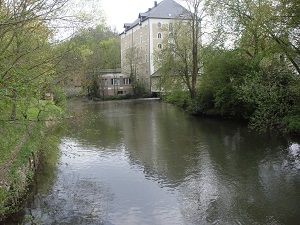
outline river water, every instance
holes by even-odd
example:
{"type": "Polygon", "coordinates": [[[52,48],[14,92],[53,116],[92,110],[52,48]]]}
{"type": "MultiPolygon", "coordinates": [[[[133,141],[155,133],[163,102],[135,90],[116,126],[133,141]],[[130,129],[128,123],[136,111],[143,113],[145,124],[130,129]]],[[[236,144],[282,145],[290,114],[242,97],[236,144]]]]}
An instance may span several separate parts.
{"type": "Polygon", "coordinates": [[[300,223],[300,141],[285,138],[274,134],[262,134],[249,130],[244,123],[194,117],[175,107],[158,101],[138,101],[87,102],[77,101],[70,104],[76,115],[72,120],[68,121],[68,132],[63,135],[59,147],[61,154],[57,168],[45,167],[41,169],[23,210],[6,224],[29,223],[54,224],[73,224],[136,225],[149,224],[153,225],[198,224],[296,224],[300,223]]]}

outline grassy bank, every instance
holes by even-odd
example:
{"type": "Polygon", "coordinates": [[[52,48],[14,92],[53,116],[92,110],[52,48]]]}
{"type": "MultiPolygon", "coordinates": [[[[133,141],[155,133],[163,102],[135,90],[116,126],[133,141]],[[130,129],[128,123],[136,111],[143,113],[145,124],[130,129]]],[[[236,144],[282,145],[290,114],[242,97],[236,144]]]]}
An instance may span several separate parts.
{"type": "Polygon", "coordinates": [[[47,137],[47,130],[56,120],[62,116],[63,111],[52,102],[50,101],[33,101],[27,111],[27,118],[23,119],[20,115],[17,120],[10,121],[5,118],[5,113],[2,114],[2,119],[0,122],[0,153],[1,151],[0,163],[0,221],[5,218],[6,215],[14,212],[17,208],[22,197],[26,192],[28,185],[31,182],[39,162],[39,157],[42,151],[51,146],[47,137]]]}

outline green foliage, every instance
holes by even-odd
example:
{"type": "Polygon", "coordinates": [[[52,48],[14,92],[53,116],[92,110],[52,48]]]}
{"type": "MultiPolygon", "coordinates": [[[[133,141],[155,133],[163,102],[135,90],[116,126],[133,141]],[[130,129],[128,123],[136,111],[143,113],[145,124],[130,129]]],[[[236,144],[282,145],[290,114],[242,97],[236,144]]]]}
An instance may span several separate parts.
{"type": "Polygon", "coordinates": [[[64,91],[61,87],[57,86],[52,89],[52,91],[54,96],[53,100],[56,106],[60,107],[60,108],[64,109],[66,105],[66,95],[64,91]]]}
{"type": "Polygon", "coordinates": [[[253,65],[250,60],[244,58],[236,51],[225,51],[208,48],[205,50],[204,65],[204,73],[199,80],[199,85],[195,99],[190,107],[190,109],[193,113],[211,115],[234,116],[240,117],[244,114],[247,114],[249,110],[238,97],[235,86],[241,83],[245,75],[250,71],[255,69],[255,64],[253,65]]]}
{"type": "Polygon", "coordinates": [[[5,186],[0,188],[0,219],[6,213],[13,210],[17,205],[22,194],[26,189],[27,184],[32,180],[33,173],[29,167],[29,158],[31,158],[33,153],[38,160],[39,154],[42,149],[47,150],[52,144],[48,142],[48,137],[45,137],[45,131],[48,127],[49,121],[43,121],[50,119],[57,119],[61,117],[63,110],[50,101],[38,101],[33,99],[29,104],[27,112],[27,119],[24,119],[16,121],[0,121],[0,152],[1,156],[0,161],[0,169],[3,173],[1,177],[1,181],[5,181],[8,185],[9,189],[5,186]]]}
{"type": "Polygon", "coordinates": [[[147,90],[146,85],[146,84],[140,81],[133,79],[132,83],[134,91],[133,96],[135,98],[149,97],[149,93],[145,90],[147,90]]]}
{"type": "Polygon", "coordinates": [[[300,135],[300,115],[296,115],[298,116],[288,116],[284,117],[283,121],[285,126],[285,130],[286,132],[295,134],[300,135]]]}
{"type": "Polygon", "coordinates": [[[9,122],[5,121],[0,121],[0,151],[1,155],[0,160],[0,165],[10,158],[11,153],[12,149],[14,149],[20,141],[24,133],[25,133],[27,129],[26,122],[25,124],[9,122]]]}
{"type": "MultiPolygon", "coordinates": [[[[162,49],[156,53],[156,65],[159,69],[159,73],[161,76],[161,81],[160,86],[163,92],[180,88],[184,90],[188,90],[190,92],[191,98],[194,98],[196,90],[198,73],[201,66],[202,49],[201,38],[200,24],[198,24],[201,15],[196,15],[199,9],[197,4],[189,6],[196,11],[190,15],[192,19],[190,23],[179,21],[174,22],[171,37],[167,35],[163,40],[162,49]]],[[[169,32],[168,30],[164,30],[164,32],[169,32]]]]}
{"type": "Polygon", "coordinates": [[[163,100],[171,104],[175,105],[184,109],[185,109],[190,105],[191,99],[189,93],[185,91],[181,91],[177,90],[179,91],[175,91],[162,96],[163,100]]]}
{"type": "Polygon", "coordinates": [[[121,58],[120,41],[117,32],[103,25],[99,25],[93,28],[82,29],[71,39],[61,45],[69,45],[71,49],[65,56],[61,63],[70,69],[66,73],[64,81],[65,86],[69,86],[80,85],[90,95],[94,97],[99,97],[98,94],[97,84],[95,82],[101,74],[100,71],[106,69],[116,69],[121,67],[121,58]]]}
{"type": "Polygon", "coordinates": [[[283,126],[283,119],[287,116],[293,114],[298,106],[297,100],[298,98],[298,93],[296,93],[289,87],[296,82],[294,75],[282,67],[275,64],[276,60],[270,67],[260,71],[252,73],[246,76],[242,85],[238,86],[238,92],[241,100],[248,104],[254,105],[255,109],[250,118],[250,125],[256,129],[260,130],[264,130],[268,128],[279,128],[283,126]]]}

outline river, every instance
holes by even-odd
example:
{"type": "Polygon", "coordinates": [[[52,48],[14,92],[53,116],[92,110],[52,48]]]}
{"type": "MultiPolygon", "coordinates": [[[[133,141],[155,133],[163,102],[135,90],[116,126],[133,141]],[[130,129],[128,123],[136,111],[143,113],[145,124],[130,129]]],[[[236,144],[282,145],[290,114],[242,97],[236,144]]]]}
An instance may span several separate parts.
{"type": "Polygon", "coordinates": [[[67,123],[68,131],[62,136],[59,148],[61,155],[56,168],[42,166],[23,209],[5,224],[31,223],[52,224],[71,224],[138,225],[147,224],[151,225],[214,224],[288,224],[300,224],[300,142],[272,133],[260,133],[250,130],[241,122],[194,117],[175,107],[158,101],[148,100],[134,100],[130,101],[93,102],[75,101],[69,104],[76,116],[67,123]]]}

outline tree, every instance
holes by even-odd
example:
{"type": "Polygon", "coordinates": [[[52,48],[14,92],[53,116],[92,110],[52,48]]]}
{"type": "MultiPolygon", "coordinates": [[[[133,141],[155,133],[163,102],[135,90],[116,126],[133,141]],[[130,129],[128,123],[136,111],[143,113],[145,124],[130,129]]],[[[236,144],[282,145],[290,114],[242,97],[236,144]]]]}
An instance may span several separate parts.
{"type": "MultiPolygon", "coordinates": [[[[178,18],[174,24],[171,30],[164,32],[169,32],[169,36],[164,39],[162,51],[157,53],[157,63],[161,69],[160,70],[164,77],[176,76],[179,77],[183,84],[185,84],[190,94],[190,98],[192,99],[196,96],[197,78],[202,67],[201,60],[201,56],[202,44],[201,39],[202,35],[201,30],[201,22],[204,17],[203,2],[202,0],[185,0],[186,5],[188,6],[188,10],[182,18],[178,18]]],[[[181,82],[177,82],[178,86],[181,82]]]]}
{"type": "MultiPolygon", "coordinates": [[[[234,96],[223,102],[215,98],[213,101],[223,108],[236,97],[236,102],[241,101],[241,105],[243,105],[250,109],[245,117],[250,120],[250,124],[256,129],[261,130],[272,128],[286,129],[285,126],[293,126],[293,128],[286,128],[299,131],[299,123],[295,123],[299,117],[299,96],[298,91],[300,86],[299,79],[299,57],[299,1],[287,0],[289,1],[279,0],[274,1],[266,0],[222,0],[220,1],[210,0],[208,5],[212,14],[215,18],[215,21],[223,25],[224,33],[230,33],[234,37],[235,41],[231,46],[239,57],[238,62],[243,61],[250,65],[250,70],[243,74],[239,82],[233,85],[234,96]]],[[[222,93],[221,89],[229,85],[223,85],[217,88],[222,93]]],[[[225,77],[232,72],[226,71],[222,77],[225,77]]],[[[208,75],[212,75],[211,71],[207,71],[208,75]]],[[[214,93],[215,97],[221,96],[214,93]]],[[[218,66],[224,67],[224,65],[218,64],[218,66]]]]}
{"type": "MultiPolygon", "coordinates": [[[[12,104],[11,119],[17,119],[17,107],[18,98],[23,99],[29,99],[34,96],[37,96],[43,92],[43,88],[47,86],[46,83],[50,81],[50,77],[54,74],[54,68],[58,61],[58,56],[53,55],[53,46],[48,42],[52,35],[52,31],[47,27],[47,21],[51,19],[60,8],[64,5],[65,1],[54,1],[50,2],[44,1],[34,1],[25,0],[21,1],[1,1],[2,6],[0,16],[0,36],[1,42],[0,53],[0,69],[1,99],[5,99],[12,104]]],[[[26,115],[25,111],[22,115],[26,115]]]]}
{"type": "Polygon", "coordinates": [[[133,89],[134,95],[137,96],[142,96],[145,92],[146,88],[146,84],[145,84],[142,76],[138,76],[138,74],[142,74],[139,72],[144,70],[146,66],[145,59],[145,52],[139,48],[135,46],[132,46],[126,50],[124,56],[122,68],[123,68],[124,73],[129,75],[133,89]]]}
{"type": "Polygon", "coordinates": [[[50,91],[52,86],[64,77],[64,71],[66,68],[61,64],[63,58],[69,50],[70,45],[65,44],[59,45],[53,38],[59,25],[57,21],[72,21],[74,17],[62,15],[61,12],[65,7],[68,0],[55,0],[51,1],[45,0],[10,0],[6,1],[0,1],[0,89],[0,100],[8,102],[8,108],[12,105],[10,118],[15,119],[21,119],[16,115],[23,114],[26,118],[26,111],[32,98],[39,99],[43,97],[44,93],[50,91]],[[17,104],[21,110],[18,114],[17,108],[17,104]]]}
{"type": "Polygon", "coordinates": [[[196,87],[197,77],[199,72],[201,59],[200,53],[201,47],[201,35],[202,37],[201,28],[201,21],[204,17],[203,0],[185,0],[186,4],[187,4],[190,15],[188,16],[190,28],[192,36],[192,72],[191,77],[192,75],[191,88],[191,98],[193,99],[196,95],[196,87]]]}
{"type": "Polygon", "coordinates": [[[76,70],[70,71],[68,73],[69,75],[66,79],[66,83],[73,85],[76,76],[80,81],[82,86],[87,90],[89,95],[99,97],[98,91],[103,87],[100,82],[99,86],[99,76],[101,76],[101,70],[108,69],[115,69],[120,68],[120,41],[117,32],[106,26],[102,24],[100,24],[93,28],[80,29],[75,36],[68,41],[68,44],[72,46],[72,50],[68,54],[67,60],[64,62],[69,65],[68,61],[73,62],[75,57],[77,62],[77,66],[76,70]],[[73,80],[71,82],[68,80],[73,80]]]}
{"type": "Polygon", "coordinates": [[[298,8],[300,8],[299,1],[288,0],[290,1],[280,0],[273,1],[267,0],[252,0],[248,1],[230,0],[224,0],[220,1],[210,0],[209,3],[210,10],[216,21],[223,24],[226,23],[223,27],[232,29],[223,32],[228,33],[235,34],[237,47],[238,47],[251,57],[257,57],[260,53],[260,59],[261,59],[275,53],[284,55],[294,69],[296,73],[300,74],[299,56],[299,12],[298,8]]]}

